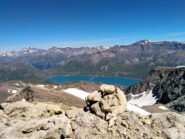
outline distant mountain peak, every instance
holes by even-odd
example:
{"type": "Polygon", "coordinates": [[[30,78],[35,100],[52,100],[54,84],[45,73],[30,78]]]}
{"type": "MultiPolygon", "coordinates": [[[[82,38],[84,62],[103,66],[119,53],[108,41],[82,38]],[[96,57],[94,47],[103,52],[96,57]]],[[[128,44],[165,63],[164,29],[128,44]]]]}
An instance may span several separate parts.
{"type": "Polygon", "coordinates": [[[148,40],[141,40],[134,43],[135,44],[147,44],[151,42],[148,40]]]}
{"type": "Polygon", "coordinates": [[[0,56],[11,56],[13,55],[9,52],[5,51],[0,51],[0,56]]]}

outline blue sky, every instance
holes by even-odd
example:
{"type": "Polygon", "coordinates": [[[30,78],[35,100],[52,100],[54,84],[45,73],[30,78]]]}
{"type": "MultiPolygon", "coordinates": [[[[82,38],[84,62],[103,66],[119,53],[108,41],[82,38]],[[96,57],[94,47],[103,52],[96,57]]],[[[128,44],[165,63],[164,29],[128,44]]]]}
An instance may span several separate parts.
{"type": "Polygon", "coordinates": [[[29,46],[41,48],[46,48],[54,46],[64,47],[69,46],[75,47],[80,46],[112,45],[119,44],[126,44],[145,39],[153,41],[168,40],[185,41],[185,0],[0,0],[0,50],[11,50],[29,46]]]}

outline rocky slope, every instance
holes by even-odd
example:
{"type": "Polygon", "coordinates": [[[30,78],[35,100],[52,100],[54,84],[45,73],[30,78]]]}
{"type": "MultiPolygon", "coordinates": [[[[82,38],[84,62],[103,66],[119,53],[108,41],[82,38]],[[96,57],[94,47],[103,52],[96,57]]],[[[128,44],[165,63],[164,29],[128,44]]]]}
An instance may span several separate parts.
{"type": "Polygon", "coordinates": [[[16,63],[12,62],[14,63],[6,63],[0,64],[0,82],[3,82],[11,80],[21,80],[33,78],[37,78],[42,79],[42,72],[36,69],[32,66],[31,66],[28,64],[16,63]]]}
{"type": "Polygon", "coordinates": [[[128,94],[128,98],[130,99],[134,95],[138,97],[142,97],[144,91],[145,92],[152,93],[153,97],[155,97],[157,103],[161,103],[166,105],[166,106],[170,108],[182,112],[180,111],[185,111],[185,67],[158,67],[150,72],[148,76],[141,82],[137,83],[126,90],[126,94],[128,94]]]}
{"type": "Polygon", "coordinates": [[[156,114],[149,116],[144,116],[140,115],[128,110],[126,106],[127,102],[125,97],[122,91],[114,86],[108,85],[102,85],[99,91],[96,91],[87,97],[86,102],[87,104],[84,110],[80,108],[70,107],[65,105],[61,103],[37,102],[33,103],[23,101],[19,101],[11,103],[4,103],[0,105],[0,138],[6,139],[13,138],[17,139],[21,138],[46,139],[72,138],[79,139],[89,139],[93,138],[102,139],[120,138],[127,139],[139,139],[137,138],[147,139],[151,138],[152,139],[183,139],[185,131],[185,117],[181,115],[173,113],[160,114],[156,114]]]}
{"type": "Polygon", "coordinates": [[[70,106],[81,107],[85,106],[85,102],[81,99],[79,98],[64,92],[65,91],[60,90],[56,90],[55,88],[44,87],[44,85],[31,85],[31,84],[23,87],[23,89],[18,90],[17,93],[14,94],[9,96],[10,97],[6,98],[6,102],[10,102],[10,103],[18,101],[25,101],[33,103],[38,102],[47,102],[58,103],[62,102],[65,105],[70,106]]]}
{"type": "Polygon", "coordinates": [[[0,103],[6,102],[9,97],[9,101],[13,102],[14,101],[20,101],[23,99],[27,99],[27,101],[30,100],[30,102],[36,101],[42,102],[40,101],[58,102],[62,101],[65,104],[66,101],[67,105],[79,107],[83,107],[85,103],[84,104],[84,100],[82,100],[77,97],[65,93],[64,91],[69,89],[78,91],[91,92],[95,90],[100,89],[99,88],[101,84],[100,83],[86,82],[82,81],[78,82],[79,81],[61,83],[43,82],[39,80],[29,80],[25,81],[11,81],[0,83],[0,103]],[[70,103],[72,102],[77,102],[75,103],[70,103]]]}

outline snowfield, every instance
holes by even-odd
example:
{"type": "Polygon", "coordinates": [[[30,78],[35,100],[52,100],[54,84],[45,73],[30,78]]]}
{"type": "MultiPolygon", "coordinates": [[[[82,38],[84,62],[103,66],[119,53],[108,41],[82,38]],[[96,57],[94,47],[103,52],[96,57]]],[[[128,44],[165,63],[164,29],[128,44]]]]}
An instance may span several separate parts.
{"type": "Polygon", "coordinates": [[[140,94],[134,95],[131,94],[131,100],[128,101],[129,103],[140,107],[154,105],[156,103],[157,99],[153,96],[152,91],[151,89],[151,91],[150,91],[145,92],[144,90],[144,92],[140,94]]]}
{"type": "Polygon", "coordinates": [[[164,110],[169,110],[164,106],[160,106],[157,108],[164,110]]]}
{"type": "Polygon", "coordinates": [[[178,66],[175,68],[184,68],[185,66],[183,65],[182,66],[178,66]]]}
{"type": "Polygon", "coordinates": [[[85,100],[85,99],[89,94],[89,93],[82,90],[80,90],[76,88],[69,88],[65,90],[63,90],[63,91],[70,94],[80,98],[84,100],[85,100]]]}
{"type": "Polygon", "coordinates": [[[147,116],[152,114],[140,108],[129,103],[127,103],[127,109],[131,111],[135,112],[139,114],[147,116]]]}

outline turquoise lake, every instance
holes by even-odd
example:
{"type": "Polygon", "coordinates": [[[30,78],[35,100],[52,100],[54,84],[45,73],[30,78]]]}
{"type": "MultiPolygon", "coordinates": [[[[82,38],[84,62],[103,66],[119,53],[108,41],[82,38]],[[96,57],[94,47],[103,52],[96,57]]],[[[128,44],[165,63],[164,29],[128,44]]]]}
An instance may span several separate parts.
{"type": "Polygon", "coordinates": [[[62,83],[68,81],[84,81],[95,82],[99,82],[107,84],[118,84],[122,85],[129,86],[142,80],[131,78],[121,77],[105,76],[55,76],[50,78],[49,77],[48,81],[62,83]]]}

